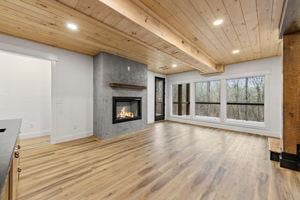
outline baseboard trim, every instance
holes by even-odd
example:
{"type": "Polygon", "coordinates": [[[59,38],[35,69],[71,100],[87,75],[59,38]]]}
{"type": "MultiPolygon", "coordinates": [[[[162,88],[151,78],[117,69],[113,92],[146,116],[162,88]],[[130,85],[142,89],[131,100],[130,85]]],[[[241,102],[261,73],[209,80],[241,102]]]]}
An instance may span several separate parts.
{"type": "Polygon", "coordinates": [[[92,136],[93,135],[93,131],[88,131],[84,132],[74,133],[73,134],[62,136],[64,137],[52,138],[51,139],[51,144],[55,144],[59,143],[66,142],[74,140],[83,138],[92,136]]]}
{"type": "Polygon", "coordinates": [[[279,135],[278,133],[274,134],[271,134],[266,131],[261,129],[257,129],[248,127],[230,126],[226,124],[213,123],[207,122],[203,122],[187,119],[180,119],[172,117],[168,117],[166,120],[168,121],[177,122],[185,124],[189,124],[199,126],[208,127],[226,130],[237,132],[245,133],[263,136],[278,138],[281,138],[275,135],[279,135]]]}
{"type": "Polygon", "coordinates": [[[43,130],[45,131],[40,131],[32,132],[22,133],[19,135],[20,139],[26,139],[38,137],[46,136],[50,135],[51,131],[49,130],[43,130]]]}

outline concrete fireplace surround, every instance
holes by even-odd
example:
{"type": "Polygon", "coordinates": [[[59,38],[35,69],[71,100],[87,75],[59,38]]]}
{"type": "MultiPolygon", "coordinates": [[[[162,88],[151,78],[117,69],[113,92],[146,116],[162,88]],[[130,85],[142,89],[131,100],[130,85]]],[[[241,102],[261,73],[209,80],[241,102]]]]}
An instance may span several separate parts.
{"type": "Polygon", "coordinates": [[[111,88],[109,84],[112,83],[118,83],[138,85],[147,86],[147,65],[133,61],[117,56],[106,53],[101,53],[94,57],[94,135],[100,139],[109,138],[140,130],[145,129],[147,124],[147,90],[115,89],[111,88]],[[112,96],[133,97],[142,97],[142,120],[131,121],[115,124],[112,123],[112,96]]]}

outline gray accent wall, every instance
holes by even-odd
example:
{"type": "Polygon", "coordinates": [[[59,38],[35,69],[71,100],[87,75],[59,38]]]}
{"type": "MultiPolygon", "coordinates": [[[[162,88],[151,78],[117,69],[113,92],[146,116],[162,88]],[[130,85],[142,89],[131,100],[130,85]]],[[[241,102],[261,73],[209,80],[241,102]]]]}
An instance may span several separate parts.
{"type": "Polygon", "coordinates": [[[106,53],[101,53],[94,57],[94,135],[100,139],[109,138],[140,130],[145,129],[147,124],[147,90],[145,90],[112,89],[109,85],[111,83],[120,83],[147,86],[147,65],[114,55],[106,53]],[[131,97],[142,97],[142,120],[137,120],[114,124],[112,122],[112,96],[131,97]]]}

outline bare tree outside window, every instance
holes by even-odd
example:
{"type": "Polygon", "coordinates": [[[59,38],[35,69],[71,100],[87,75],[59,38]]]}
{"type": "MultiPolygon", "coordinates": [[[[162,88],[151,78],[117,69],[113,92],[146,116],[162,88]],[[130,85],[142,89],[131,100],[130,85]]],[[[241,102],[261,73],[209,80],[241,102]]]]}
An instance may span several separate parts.
{"type": "Polygon", "coordinates": [[[216,81],[211,81],[199,82],[195,84],[195,114],[199,116],[220,117],[220,81],[218,80],[216,81]]]}
{"type": "Polygon", "coordinates": [[[247,77],[243,78],[231,79],[227,80],[227,118],[240,120],[251,121],[264,122],[264,94],[265,76],[255,76],[253,77],[247,77]]]}

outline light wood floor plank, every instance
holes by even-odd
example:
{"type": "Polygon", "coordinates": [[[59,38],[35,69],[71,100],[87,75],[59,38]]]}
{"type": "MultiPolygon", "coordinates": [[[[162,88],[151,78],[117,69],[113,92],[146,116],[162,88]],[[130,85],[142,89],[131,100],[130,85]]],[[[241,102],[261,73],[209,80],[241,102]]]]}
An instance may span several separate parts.
{"type": "Polygon", "coordinates": [[[50,145],[48,137],[21,140],[21,165],[23,169],[20,179],[18,200],[128,200],[152,199],[156,200],[217,199],[269,200],[290,199],[300,199],[300,173],[280,168],[277,163],[269,161],[267,138],[243,133],[170,122],[163,122],[152,125],[147,130],[108,140],[101,140],[91,137],[55,145],[50,145]]]}

